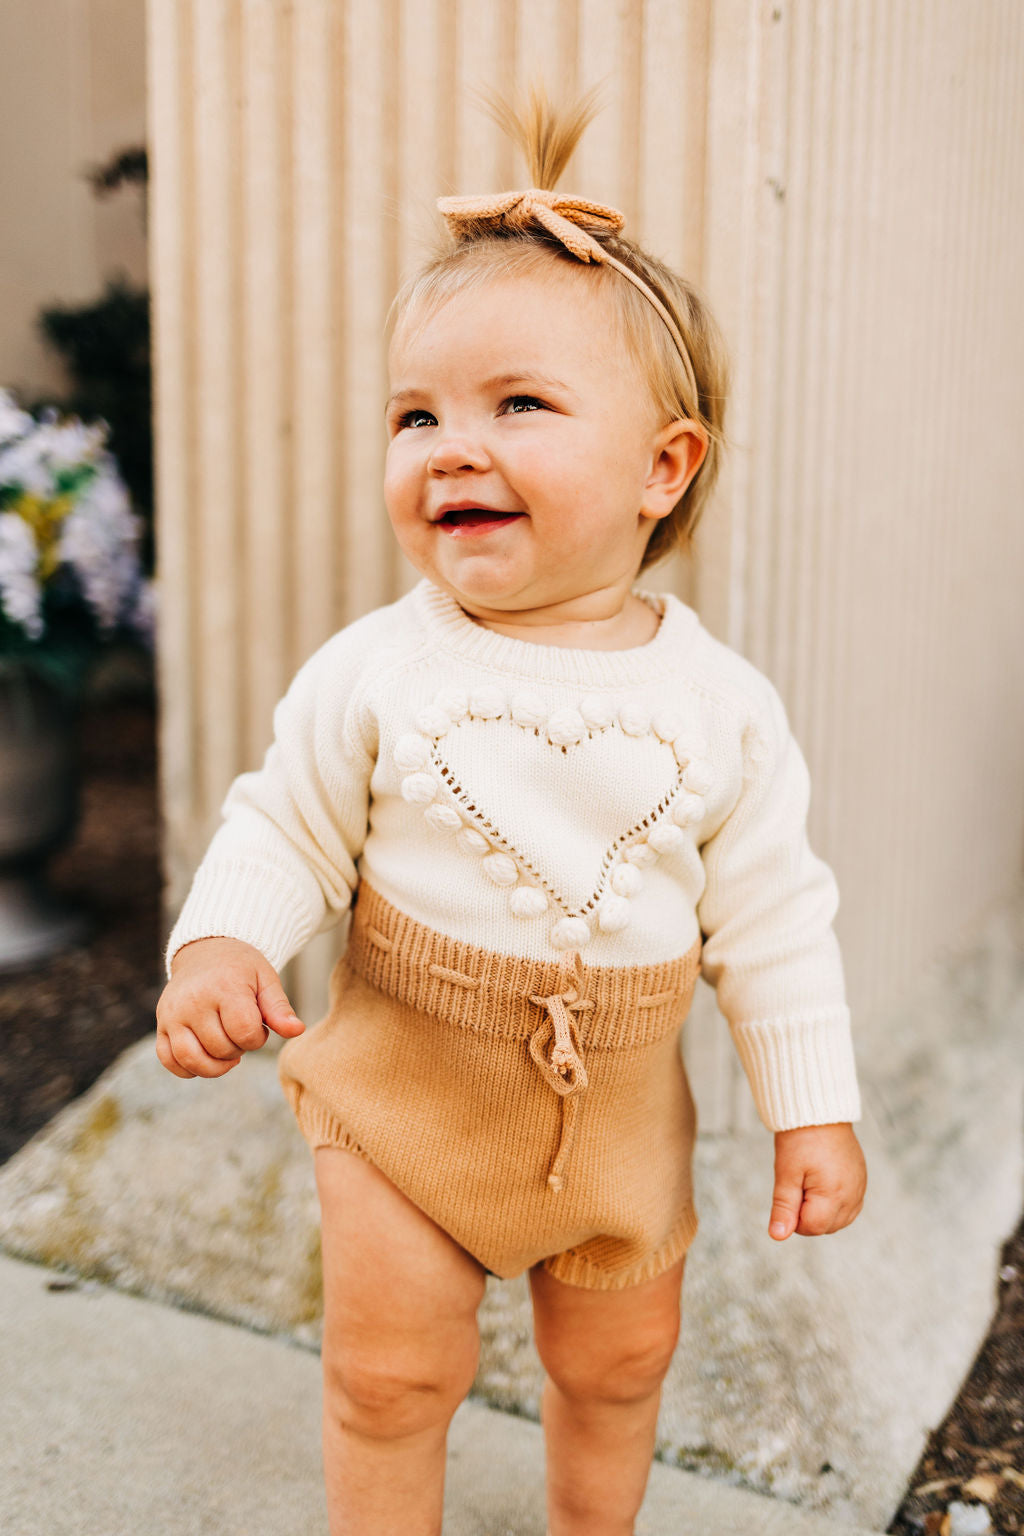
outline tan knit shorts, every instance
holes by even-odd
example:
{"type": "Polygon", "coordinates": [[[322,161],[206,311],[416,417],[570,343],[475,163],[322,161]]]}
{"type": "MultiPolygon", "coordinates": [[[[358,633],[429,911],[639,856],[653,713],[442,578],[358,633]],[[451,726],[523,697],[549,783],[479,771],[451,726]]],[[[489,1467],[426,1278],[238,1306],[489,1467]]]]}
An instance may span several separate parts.
{"type": "Polygon", "coordinates": [[[280,1082],[310,1147],[337,1146],[364,1156],[489,1271],[507,1279],[538,1263],[563,1282],[595,1289],[620,1289],[662,1274],[684,1254],[697,1230],[690,1173],[696,1118],[677,1038],[699,973],[700,943],[676,961],[632,968],[585,967],[576,954],[562,962],[540,963],[495,953],[444,936],[412,920],[364,884],[359,891],[348,949],[331,974],[328,1015],[280,1051],[280,1082]]]}

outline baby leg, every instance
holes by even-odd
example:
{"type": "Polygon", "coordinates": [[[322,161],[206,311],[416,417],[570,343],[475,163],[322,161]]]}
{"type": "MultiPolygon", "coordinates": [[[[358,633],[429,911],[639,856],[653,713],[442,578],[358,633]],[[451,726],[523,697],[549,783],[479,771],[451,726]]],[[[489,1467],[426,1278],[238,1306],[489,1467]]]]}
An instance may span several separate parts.
{"type": "Polygon", "coordinates": [[[441,1531],[446,1439],[449,1421],[474,1380],[479,1349],[476,1313],[485,1285],[483,1268],[369,1163],[347,1151],[321,1147],[314,1158],[321,1206],[324,1283],[324,1395],[323,1442],[330,1536],[438,1536],[441,1531]]]}
{"type": "Polygon", "coordinates": [[[650,1472],[662,1383],[678,1339],[680,1290],[685,1260],[657,1278],[620,1291],[597,1291],[566,1285],[539,1266],[531,1271],[536,1345],[548,1376],[541,1405],[546,1440],[549,1536],[631,1536],[650,1472]]]}

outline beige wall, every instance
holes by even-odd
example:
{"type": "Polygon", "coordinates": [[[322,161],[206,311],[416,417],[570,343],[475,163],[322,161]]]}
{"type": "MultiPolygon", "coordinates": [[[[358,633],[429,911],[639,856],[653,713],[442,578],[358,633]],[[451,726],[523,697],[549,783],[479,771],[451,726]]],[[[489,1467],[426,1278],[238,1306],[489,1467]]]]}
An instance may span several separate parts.
{"type": "MultiPolygon", "coordinates": [[[[158,384],[162,730],[168,917],[178,908],[233,774],[262,760],[274,704],[299,662],[336,627],[397,593],[409,579],[390,543],[381,501],[384,312],[397,280],[424,247],[436,194],[514,185],[523,172],[467,88],[531,80],[540,61],[558,86],[607,81],[607,102],[563,184],[624,207],[631,229],[706,287],[735,357],[729,469],[703,525],[695,568],[668,574],[716,632],[776,678],[812,767],[812,840],[837,869],[843,896],[839,925],[855,1008],[868,1009],[907,985],[940,947],[959,938],[1019,873],[1024,832],[1024,646],[1019,585],[1024,562],[1024,461],[1018,449],[1024,382],[1013,347],[1024,332],[1021,289],[1024,12],[1014,0],[749,4],[748,0],[290,0],[149,0],[158,384]]],[[[319,1009],[334,943],[319,940],[293,967],[299,1012],[319,1009]]],[[[704,1127],[732,1123],[736,1071],[726,1047],[705,1070],[721,1090],[704,1127]]]]}
{"type": "MultiPolygon", "coordinates": [[[[1016,354],[1024,323],[1019,275],[1024,249],[1024,13],[1015,0],[820,4],[807,0],[752,7],[743,0],[714,0],[705,187],[704,272],[738,364],[729,425],[734,444],[715,510],[701,531],[693,597],[706,623],[776,679],[811,766],[811,835],[837,871],[842,897],[837,924],[857,1018],[892,1003],[942,948],[960,943],[1019,876],[1024,842],[1024,462],[1018,448],[1024,379],[1016,354]]],[[[748,1096],[725,1056],[716,1075],[724,1119],[749,1112],[748,1096]]]]}
{"type": "Polygon", "coordinates": [[[0,7],[0,304],[0,386],[15,385],[29,392],[61,386],[60,363],[45,349],[35,330],[35,316],[45,305],[87,301],[100,295],[105,277],[123,272],[138,284],[146,281],[146,246],[140,194],[132,188],[98,202],[81,173],[119,150],[145,141],[145,0],[4,0],[0,7]]]}
{"type": "Polygon", "coordinates": [[[1024,464],[1019,444],[1024,395],[1018,347],[1024,334],[1024,10],[1013,0],[816,4],[809,0],[764,7],[753,30],[744,0],[717,0],[705,225],[707,277],[736,349],[738,370],[731,428],[737,443],[717,517],[710,518],[698,561],[696,599],[704,617],[778,682],[812,766],[814,831],[837,870],[844,899],[838,927],[857,999],[871,1004],[907,982],[939,947],[958,940],[1020,872],[1024,844],[1024,464]]]}

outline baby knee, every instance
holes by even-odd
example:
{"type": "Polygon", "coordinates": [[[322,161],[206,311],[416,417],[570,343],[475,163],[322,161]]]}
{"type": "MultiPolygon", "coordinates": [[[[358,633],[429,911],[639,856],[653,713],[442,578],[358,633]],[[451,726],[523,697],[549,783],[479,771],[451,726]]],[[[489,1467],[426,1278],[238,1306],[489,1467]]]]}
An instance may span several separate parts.
{"type": "Polygon", "coordinates": [[[385,1351],[325,1351],[323,1359],[325,1412],[344,1428],[368,1438],[399,1438],[447,1424],[470,1388],[475,1375],[476,1355],[440,1360],[427,1352],[407,1351],[391,1357],[385,1351]]]}
{"type": "Polygon", "coordinates": [[[563,1351],[556,1346],[542,1351],[542,1358],[548,1375],[564,1395],[580,1400],[619,1403],[635,1402],[647,1397],[660,1388],[671,1362],[678,1336],[678,1329],[671,1329],[634,1340],[622,1339],[611,1345],[587,1347],[586,1342],[577,1340],[575,1350],[563,1351]]]}

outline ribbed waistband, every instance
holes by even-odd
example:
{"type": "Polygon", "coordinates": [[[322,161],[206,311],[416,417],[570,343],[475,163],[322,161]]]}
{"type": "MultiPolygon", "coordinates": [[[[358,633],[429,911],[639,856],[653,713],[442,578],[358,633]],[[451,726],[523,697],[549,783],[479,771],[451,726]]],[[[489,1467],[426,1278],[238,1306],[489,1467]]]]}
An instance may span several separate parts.
{"type": "Polygon", "coordinates": [[[700,965],[701,945],[699,938],[684,956],[659,964],[622,967],[587,967],[575,951],[556,961],[542,962],[493,952],[442,934],[409,917],[364,882],[358,890],[346,960],[367,982],[395,999],[450,1024],[497,1036],[526,1039],[535,1035],[538,1023],[538,999],[573,991],[587,1003],[584,1011],[573,1012],[581,1043],[591,1050],[615,1050],[652,1044],[680,1026],[688,1011],[700,965]]]}

